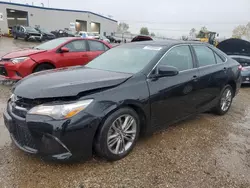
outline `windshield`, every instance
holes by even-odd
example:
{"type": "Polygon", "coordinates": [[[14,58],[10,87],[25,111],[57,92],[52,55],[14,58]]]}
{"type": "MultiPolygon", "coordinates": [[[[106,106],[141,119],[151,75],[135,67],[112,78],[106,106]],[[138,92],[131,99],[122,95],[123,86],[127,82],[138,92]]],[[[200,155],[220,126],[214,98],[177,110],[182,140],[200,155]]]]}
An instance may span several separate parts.
{"type": "Polygon", "coordinates": [[[42,28],[39,28],[40,31],[45,33],[49,33],[46,29],[42,28]]]}
{"type": "Polygon", "coordinates": [[[37,32],[37,30],[31,27],[25,27],[26,31],[31,32],[37,32]]]}
{"type": "Polygon", "coordinates": [[[55,48],[69,40],[68,38],[57,38],[59,39],[55,39],[44,43],[33,48],[36,48],[34,49],[45,50],[50,50],[55,48]]]}
{"type": "Polygon", "coordinates": [[[90,62],[86,67],[105,70],[119,72],[132,73],[136,73],[140,71],[154,58],[161,48],[161,47],[138,45],[139,46],[121,46],[113,48],[107,51],[100,56],[90,62]]]}

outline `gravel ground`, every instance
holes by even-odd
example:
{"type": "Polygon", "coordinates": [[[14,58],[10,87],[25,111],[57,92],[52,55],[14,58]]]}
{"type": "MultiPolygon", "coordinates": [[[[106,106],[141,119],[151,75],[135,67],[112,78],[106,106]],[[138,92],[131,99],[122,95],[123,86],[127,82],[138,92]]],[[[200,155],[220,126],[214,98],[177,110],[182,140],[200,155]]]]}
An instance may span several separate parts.
{"type": "MultiPolygon", "coordinates": [[[[37,157],[28,155],[19,150],[12,144],[7,131],[3,123],[2,113],[5,107],[6,101],[10,94],[10,86],[6,86],[0,85],[0,187],[7,188],[25,188],[29,187],[33,188],[56,187],[68,188],[105,187],[141,187],[145,188],[149,187],[160,188],[201,188],[222,187],[229,188],[233,187],[238,188],[250,188],[250,119],[249,115],[250,111],[250,87],[243,87],[238,95],[233,102],[231,109],[227,115],[223,116],[218,116],[208,113],[202,114],[172,126],[169,129],[156,133],[151,137],[140,139],[132,153],[124,159],[113,163],[108,162],[95,158],[89,161],[75,164],[55,164],[42,161],[37,157]]],[[[23,47],[31,46],[36,44],[2,38],[0,41],[0,54],[23,47]]]]}

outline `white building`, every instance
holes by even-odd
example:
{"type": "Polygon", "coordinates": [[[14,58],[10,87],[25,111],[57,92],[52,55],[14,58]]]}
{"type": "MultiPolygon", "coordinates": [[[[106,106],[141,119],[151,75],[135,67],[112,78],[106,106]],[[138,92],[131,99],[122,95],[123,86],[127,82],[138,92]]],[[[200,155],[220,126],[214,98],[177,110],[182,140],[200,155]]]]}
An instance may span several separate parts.
{"type": "Polygon", "coordinates": [[[0,1],[0,28],[3,33],[7,33],[9,27],[16,25],[23,25],[35,27],[36,26],[40,26],[40,27],[51,31],[56,30],[68,28],[73,30],[80,31],[96,32],[105,35],[112,35],[117,29],[117,21],[101,15],[91,12],[87,11],[71,10],[52,8],[42,7],[30,5],[21,4],[5,2],[0,1]]]}

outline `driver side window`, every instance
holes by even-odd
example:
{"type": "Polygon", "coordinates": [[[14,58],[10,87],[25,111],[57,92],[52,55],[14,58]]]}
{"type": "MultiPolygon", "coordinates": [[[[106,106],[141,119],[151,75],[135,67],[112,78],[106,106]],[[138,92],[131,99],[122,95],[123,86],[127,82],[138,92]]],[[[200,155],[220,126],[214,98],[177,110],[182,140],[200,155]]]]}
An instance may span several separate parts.
{"type": "Polygon", "coordinates": [[[86,41],[84,40],[77,40],[73,41],[65,45],[65,47],[69,49],[70,52],[83,52],[87,51],[86,41]]]}
{"type": "Polygon", "coordinates": [[[162,65],[172,66],[177,68],[180,71],[188,70],[193,68],[193,61],[191,53],[189,46],[185,45],[181,46],[177,46],[170,50],[161,60],[159,64],[162,65]]]}

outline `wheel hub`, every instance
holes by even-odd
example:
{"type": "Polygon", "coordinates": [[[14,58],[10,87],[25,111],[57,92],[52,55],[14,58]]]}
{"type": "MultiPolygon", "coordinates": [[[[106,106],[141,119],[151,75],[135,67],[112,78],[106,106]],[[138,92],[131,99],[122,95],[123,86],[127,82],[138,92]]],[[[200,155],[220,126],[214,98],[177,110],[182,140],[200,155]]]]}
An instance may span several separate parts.
{"type": "Polygon", "coordinates": [[[107,142],[109,150],[114,154],[122,154],[128,150],[132,145],[134,142],[136,134],[136,129],[137,127],[135,119],[132,116],[128,115],[123,115],[119,117],[118,117],[112,124],[108,132],[108,135],[107,142]]]}

